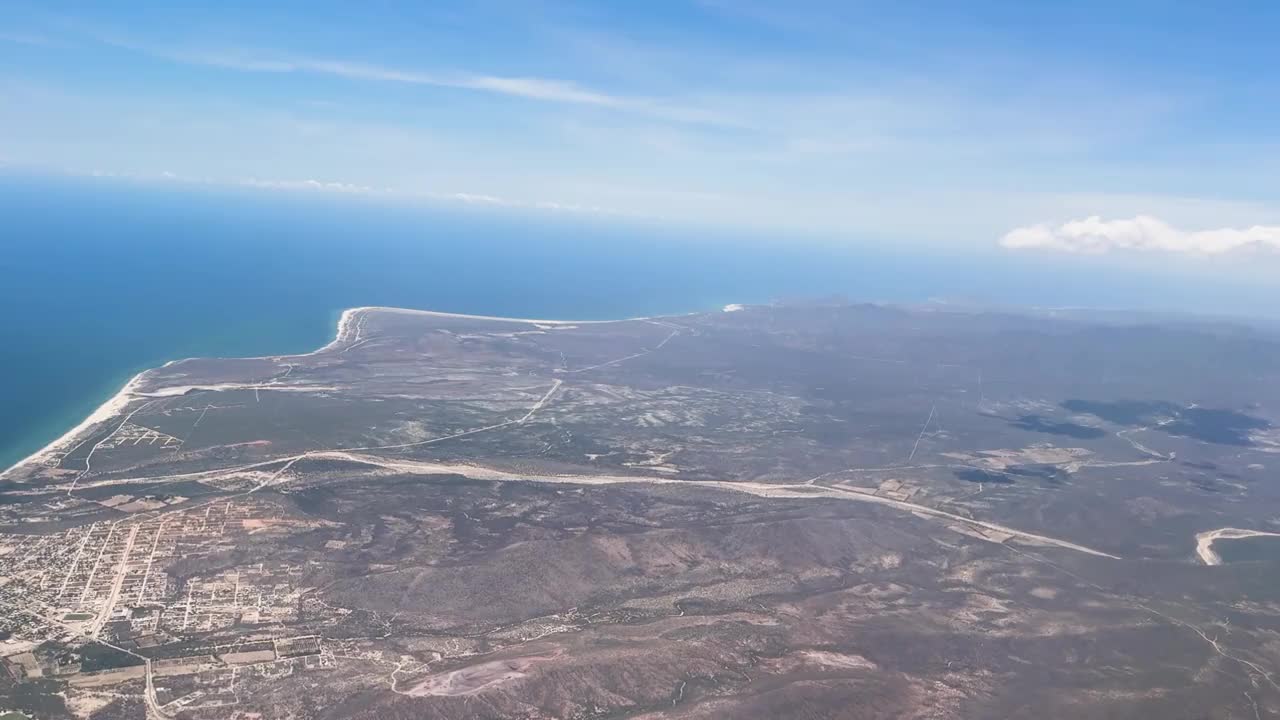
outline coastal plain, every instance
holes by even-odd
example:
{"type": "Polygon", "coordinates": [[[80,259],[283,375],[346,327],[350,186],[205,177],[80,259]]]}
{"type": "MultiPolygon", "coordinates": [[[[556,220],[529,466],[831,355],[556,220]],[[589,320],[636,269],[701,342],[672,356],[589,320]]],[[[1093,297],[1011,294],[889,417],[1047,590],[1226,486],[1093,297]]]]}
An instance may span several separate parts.
{"type": "Polygon", "coordinates": [[[1221,321],[1113,314],[980,312],[936,306],[813,305],[730,306],[723,312],[605,322],[526,320],[364,307],[344,312],[335,341],[308,355],[185,359],[140,374],[84,423],[0,477],[0,707],[43,718],[305,719],[372,718],[1266,718],[1280,714],[1280,335],[1271,329],[1221,321]]]}

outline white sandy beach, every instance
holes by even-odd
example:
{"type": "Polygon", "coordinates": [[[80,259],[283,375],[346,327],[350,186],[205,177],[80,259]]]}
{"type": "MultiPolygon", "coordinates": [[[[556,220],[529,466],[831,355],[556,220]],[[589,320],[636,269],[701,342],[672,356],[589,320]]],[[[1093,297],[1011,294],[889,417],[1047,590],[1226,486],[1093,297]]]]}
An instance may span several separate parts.
{"type": "Polygon", "coordinates": [[[476,320],[508,322],[543,325],[570,325],[603,324],[650,320],[655,318],[649,317],[640,317],[610,320],[555,320],[520,318],[475,315],[435,311],[373,306],[368,306],[351,309],[345,312],[375,311],[399,314],[421,315],[476,320]]]}
{"type": "Polygon", "coordinates": [[[1196,537],[1196,553],[1199,559],[1207,566],[1216,566],[1222,564],[1221,556],[1211,548],[1217,539],[1243,539],[1253,537],[1280,537],[1280,533],[1236,528],[1222,528],[1215,530],[1198,533],[1196,537]]]}
{"type": "Polygon", "coordinates": [[[11,466],[0,474],[0,478],[6,477],[11,473],[25,466],[42,461],[51,454],[71,451],[78,444],[77,438],[86,431],[121,414],[131,400],[136,399],[136,392],[141,380],[151,370],[146,370],[135,375],[113,396],[101,405],[77,425],[47,445],[11,466]]]}
{"type": "MultiPolygon", "coordinates": [[[[313,356],[334,350],[359,340],[361,315],[370,312],[379,312],[554,326],[566,326],[586,324],[601,324],[648,320],[652,318],[643,317],[614,320],[552,320],[487,316],[379,306],[363,306],[344,310],[339,318],[334,339],[316,350],[304,354],[265,356],[244,359],[271,359],[313,356]]],[[[0,472],[1,479],[26,466],[41,462],[53,454],[72,450],[86,431],[121,414],[131,401],[145,397],[154,397],[178,394],[166,388],[144,393],[138,392],[142,380],[151,370],[146,370],[134,376],[114,395],[78,424],[47,445],[0,472]]],[[[166,361],[160,368],[168,367],[192,358],[166,361]]],[[[209,389],[236,389],[230,386],[209,386],[209,389]]],[[[183,386],[184,391],[197,386],[183,386]]]]}

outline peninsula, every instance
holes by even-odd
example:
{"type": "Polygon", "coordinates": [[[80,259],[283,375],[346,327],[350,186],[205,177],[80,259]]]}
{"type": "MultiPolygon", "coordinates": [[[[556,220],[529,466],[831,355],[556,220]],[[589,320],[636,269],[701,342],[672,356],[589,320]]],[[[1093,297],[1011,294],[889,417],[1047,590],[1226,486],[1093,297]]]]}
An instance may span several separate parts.
{"type": "Polygon", "coordinates": [[[520,320],[368,306],[344,312],[332,342],[306,355],[180,360],[140,373],[78,426],[0,475],[0,704],[43,718],[675,718],[1260,717],[1279,711],[1280,539],[1274,560],[1222,561],[1213,542],[1280,534],[1280,338],[1260,329],[1167,319],[834,304],[726,307],[722,312],[609,321],[520,320]]]}

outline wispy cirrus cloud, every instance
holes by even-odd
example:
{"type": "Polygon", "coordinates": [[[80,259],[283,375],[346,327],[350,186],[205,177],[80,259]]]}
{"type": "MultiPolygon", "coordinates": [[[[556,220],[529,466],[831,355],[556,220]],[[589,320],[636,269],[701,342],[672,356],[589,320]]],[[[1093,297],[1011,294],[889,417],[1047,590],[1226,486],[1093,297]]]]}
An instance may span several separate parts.
{"type": "MultiPolygon", "coordinates": [[[[112,13],[52,19],[33,15],[30,27],[60,45],[62,62],[27,80],[21,70],[0,76],[0,153],[14,162],[216,177],[263,189],[375,194],[431,189],[476,191],[437,194],[474,207],[617,208],[613,213],[672,221],[822,232],[842,237],[890,237],[930,244],[991,243],[1013,226],[1006,245],[1083,252],[1206,244],[1204,237],[1177,228],[1233,228],[1252,245],[1250,226],[1280,226],[1269,131],[1233,136],[1230,149],[1197,136],[1204,97],[1186,91],[1185,77],[1144,79],[1120,72],[1097,72],[1074,55],[1029,64],[988,43],[930,46],[943,34],[913,22],[918,12],[867,13],[850,4],[702,0],[691,27],[631,23],[632,11],[554,14],[541,2],[536,10],[446,14],[412,24],[395,12],[348,17],[263,13],[257,22],[214,8],[193,23],[186,15],[124,23],[112,13]],[[1043,218],[1133,218],[1140,213],[1162,219],[1174,241],[1139,241],[1115,230],[1073,236],[1060,225],[1032,225],[1043,218]],[[102,63],[102,73],[85,74],[57,74],[86,62],[102,63]],[[1099,187],[1098,162],[1108,168],[1109,181],[1099,187]],[[351,32],[333,33],[334,22],[352,22],[351,32]],[[283,177],[326,180],[234,180],[283,177]]],[[[9,46],[35,66],[56,53],[9,46]]],[[[1239,246],[1237,237],[1207,243],[1239,246]]]]}
{"type": "Polygon", "coordinates": [[[1113,251],[1148,251],[1216,255],[1249,248],[1280,250],[1280,226],[1257,225],[1245,228],[1227,228],[1193,231],[1182,230],[1154,217],[1140,215],[1130,219],[1105,220],[1097,215],[1056,225],[1046,223],[1016,228],[1003,236],[999,244],[1008,249],[1037,249],[1086,254],[1101,254],[1113,251]]]}
{"type": "Polygon", "coordinates": [[[561,212],[615,215],[619,212],[597,206],[546,200],[528,200],[483,193],[456,191],[452,192],[373,186],[348,182],[311,179],[296,180],[282,179],[242,178],[238,179],[192,178],[166,171],[156,175],[119,174],[96,170],[89,173],[75,172],[96,177],[124,177],[130,179],[228,186],[238,186],[266,190],[333,193],[366,196],[377,196],[406,200],[438,201],[471,205],[561,212]]]}
{"type": "MultiPolygon", "coordinates": [[[[447,192],[394,188],[383,188],[337,181],[322,181],[313,179],[293,180],[247,178],[231,182],[230,184],[269,190],[321,192],[397,198],[406,200],[436,201],[477,206],[573,213],[616,215],[621,213],[598,206],[545,200],[524,200],[485,193],[465,192],[447,192]]],[[[184,180],[169,173],[163,180],[184,180]]]]}
{"type": "Polygon", "coordinates": [[[0,168],[12,166],[21,170],[62,175],[144,183],[156,183],[227,188],[244,188],[267,191],[330,194],[382,198],[407,202],[442,203],[480,207],[541,211],[557,213],[642,217],[634,214],[596,205],[541,199],[530,199],[467,191],[442,191],[418,188],[384,187],[334,180],[245,177],[237,178],[192,176],[166,171],[144,173],[96,168],[92,169],[39,167],[12,163],[0,157],[0,168]]]}
{"type": "Polygon", "coordinates": [[[603,92],[569,81],[551,78],[481,74],[462,72],[430,72],[348,60],[278,55],[239,50],[177,50],[140,44],[115,37],[99,36],[99,40],[108,44],[172,62],[254,73],[288,74],[292,73],[322,75],[347,79],[394,83],[473,91],[537,101],[587,106],[637,113],[679,122],[715,125],[735,125],[740,124],[716,111],[656,98],[603,92]]]}

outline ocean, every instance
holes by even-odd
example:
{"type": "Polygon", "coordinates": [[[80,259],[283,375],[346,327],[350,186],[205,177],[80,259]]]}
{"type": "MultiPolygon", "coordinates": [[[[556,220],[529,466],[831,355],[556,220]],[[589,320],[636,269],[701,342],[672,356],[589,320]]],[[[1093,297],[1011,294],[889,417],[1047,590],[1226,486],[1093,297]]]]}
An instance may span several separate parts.
{"type": "Polygon", "coordinates": [[[331,194],[158,185],[108,179],[56,178],[14,174],[0,177],[0,306],[10,330],[0,349],[0,467],[6,467],[58,437],[118,390],[134,373],[179,357],[248,356],[309,351],[331,340],[341,309],[363,305],[385,305],[489,315],[573,319],[603,319],[718,309],[727,304],[840,295],[859,301],[918,302],[946,296],[987,303],[1141,305],[1158,295],[1159,280],[1128,277],[1109,282],[1088,264],[1041,266],[996,254],[909,253],[890,243],[860,238],[845,243],[773,234],[672,228],[619,218],[489,208],[408,206],[331,194]]]}

